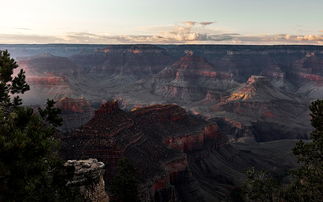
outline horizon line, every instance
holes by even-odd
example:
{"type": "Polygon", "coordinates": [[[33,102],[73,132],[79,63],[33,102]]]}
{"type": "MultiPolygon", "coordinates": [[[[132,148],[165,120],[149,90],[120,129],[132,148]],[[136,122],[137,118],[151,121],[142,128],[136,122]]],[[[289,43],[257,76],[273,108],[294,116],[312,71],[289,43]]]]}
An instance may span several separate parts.
{"type": "Polygon", "coordinates": [[[124,46],[131,45],[147,45],[164,46],[168,45],[185,46],[312,46],[323,47],[323,44],[296,44],[248,44],[202,44],[204,43],[197,44],[199,43],[194,44],[190,44],[172,43],[163,43],[159,44],[155,43],[119,43],[121,44],[115,43],[107,44],[101,43],[103,44],[97,43],[50,43],[4,43],[0,43],[0,45],[95,45],[101,46],[108,45],[120,45],[124,46]]]}

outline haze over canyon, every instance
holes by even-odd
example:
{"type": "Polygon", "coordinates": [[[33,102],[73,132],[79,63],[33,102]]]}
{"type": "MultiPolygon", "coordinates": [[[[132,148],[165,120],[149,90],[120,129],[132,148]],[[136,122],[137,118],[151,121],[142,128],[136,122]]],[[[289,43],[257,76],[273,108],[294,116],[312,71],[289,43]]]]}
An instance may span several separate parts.
{"type": "Polygon", "coordinates": [[[30,91],[23,95],[24,104],[34,107],[40,106],[49,98],[57,101],[56,106],[61,109],[64,123],[59,129],[62,142],[62,152],[66,159],[96,158],[106,164],[106,181],[108,185],[116,167],[116,161],[122,157],[127,157],[133,163],[139,174],[141,199],[145,201],[207,201],[226,200],[230,195],[245,179],[244,171],[251,167],[268,170],[277,175],[284,175],[288,169],[295,167],[296,161],[290,152],[297,139],[308,139],[311,130],[308,106],[310,102],[323,97],[323,46],[281,46],[217,45],[79,45],[48,44],[50,45],[0,45],[0,50],[7,49],[25,71],[27,80],[31,87],[30,91]]]}

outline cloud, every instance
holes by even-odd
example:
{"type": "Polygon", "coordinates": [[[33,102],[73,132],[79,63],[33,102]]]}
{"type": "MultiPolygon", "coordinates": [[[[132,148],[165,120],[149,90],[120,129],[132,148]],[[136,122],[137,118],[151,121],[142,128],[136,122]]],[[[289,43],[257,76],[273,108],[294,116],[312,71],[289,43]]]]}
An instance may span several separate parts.
{"type": "Polygon", "coordinates": [[[213,44],[276,44],[302,44],[323,45],[323,35],[291,35],[287,34],[267,35],[243,35],[236,33],[201,33],[193,31],[190,29],[176,29],[178,30],[152,35],[116,35],[98,34],[82,32],[77,33],[67,33],[61,36],[51,36],[29,35],[7,34],[0,34],[0,44],[21,43],[33,44],[34,43],[69,43],[92,44],[115,44],[122,43],[120,44],[139,43],[164,44],[190,44],[194,43],[213,44]]]}
{"type": "Polygon", "coordinates": [[[213,21],[206,21],[202,22],[192,21],[186,21],[181,24],[183,24],[187,26],[192,27],[196,25],[199,25],[206,26],[216,23],[213,21]]]}
{"type": "Polygon", "coordinates": [[[22,27],[17,27],[14,29],[18,30],[22,30],[29,31],[33,29],[22,27]]]}
{"type": "Polygon", "coordinates": [[[323,33],[321,34],[298,35],[284,34],[245,35],[229,32],[224,30],[216,29],[215,26],[208,27],[215,22],[205,22],[187,21],[171,26],[155,26],[156,31],[152,34],[140,35],[111,35],[103,33],[75,32],[71,32],[56,36],[51,36],[19,34],[0,34],[0,43],[8,44],[13,43],[25,43],[29,44],[34,43],[61,43],[94,44],[129,44],[133,43],[154,44],[268,44],[272,45],[277,44],[302,44],[323,45],[323,33]]]}
{"type": "Polygon", "coordinates": [[[277,34],[273,35],[256,35],[242,36],[236,37],[236,40],[240,42],[240,43],[257,44],[306,44],[319,45],[323,44],[323,35],[300,35],[280,34],[277,34]]]}
{"type": "MultiPolygon", "coordinates": [[[[231,39],[231,34],[224,34],[218,31],[205,29],[205,25],[206,26],[213,24],[215,22],[202,22],[190,21],[186,21],[176,25],[165,31],[163,31],[154,35],[147,36],[146,38],[139,38],[143,40],[144,43],[144,40],[149,41],[156,43],[187,43],[199,41],[199,42],[204,41],[219,41],[231,39]]],[[[138,35],[132,38],[134,38],[138,39],[138,35]]]]}
{"type": "Polygon", "coordinates": [[[1,34],[0,32],[0,43],[5,44],[21,44],[25,43],[29,44],[46,43],[61,43],[61,41],[62,41],[60,37],[52,36],[33,35],[19,34],[1,34]]]}
{"type": "Polygon", "coordinates": [[[214,22],[202,22],[198,23],[204,26],[210,25],[216,23],[214,22]]]}
{"type": "Polygon", "coordinates": [[[308,35],[296,36],[291,36],[296,38],[295,39],[295,40],[300,41],[322,41],[323,43],[323,34],[321,35],[308,35]]]}
{"type": "Polygon", "coordinates": [[[193,26],[197,24],[197,22],[193,21],[186,21],[182,23],[188,26],[193,26]]]}

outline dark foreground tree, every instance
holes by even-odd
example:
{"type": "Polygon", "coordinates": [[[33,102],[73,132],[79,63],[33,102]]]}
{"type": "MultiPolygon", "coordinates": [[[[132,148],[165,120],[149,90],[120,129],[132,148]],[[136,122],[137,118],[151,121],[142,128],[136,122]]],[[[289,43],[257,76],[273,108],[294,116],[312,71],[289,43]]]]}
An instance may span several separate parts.
{"type": "Polygon", "coordinates": [[[287,191],[286,198],[293,200],[304,201],[323,201],[323,100],[317,100],[312,103],[310,107],[311,124],[314,128],[311,134],[311,141],[306,143],[302,141],[298,142],[296,146],[293,150],[293,152],[296,156],[300,165],[300,167],[291,172],[295,179],[294,183],[289,186],[287,191]]]}
{"type": "Polygon", "coordinates": [[[273,179],[262,171],[249,170],[247,174],[248,179],[245,185],[246,199],[248,201],[269,201],[314,202],[323,201],[323,100],[317,100],[312,103],[310,108],[311,123],[315,130],[311,134],[311,140],[306,142],[302,141],[298,142],[293,150],[294,154],[298,160],[299,167],[290,171],[290,183],[286,184],[277,184],[273,183],[273,179]]]}
{"type": "Polygon", "coordinates": [[[276,183],[275,182],[266,172],[262,171],[258,171],[253,168],[247,171],[247,179],[246,184],[244,188],[247,193],[247,197],[246,200],[249,201],[269,202],[274,201],[278,198],[277,195],[279,195],[279,189],[276,183]]]}
{"type": "Polygon", "coordinates": [[[138,182],[136,176],[136,171],[134,167],[132,165],[127,159],[123,158],[118,161],[117,172],[117,173],[113,178],[110,187],[111,192],[112,196],[112,200],[118,202],[137,202],[139,201],[138,194],[138,182]]]}
{"type": "Polygon", "coordinates": [[[59,110],[54,107],[54,102],[49,100],[45,109],[40,111],[40,116],[30,108],[21,106],[22,101],[19,95],[24,93],[29,90],[29,86],[25,80],[25,72],[21,69],[18,74],[14,76],[14,70],[19,67],[13,59],[12,59],[7,51],[0,51],[0,201],[57,201],[58,189],[53,183],[55,180],[54,174],[62,163],[59,159],[56,151],[58,144],[54,137],[55,130],[54,126],[60,125],[62,121],[58,116],[59,110]]]}

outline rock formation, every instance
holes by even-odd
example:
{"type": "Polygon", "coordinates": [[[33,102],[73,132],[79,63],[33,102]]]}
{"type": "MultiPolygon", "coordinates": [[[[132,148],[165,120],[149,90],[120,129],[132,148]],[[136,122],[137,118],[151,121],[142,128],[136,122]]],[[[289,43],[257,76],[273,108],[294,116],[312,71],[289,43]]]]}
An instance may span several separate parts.
{"type": "MultiPolygon", "coordinates": [[[[308,113],[306,104],[301,101],[298,97],[293,94],[285,92],[280,89],[273,86],[269,79],[263,76],[251,76],[246,83],[236,90],[232,92],[228,98],[221,102],[213,106],[214,111],[223,111],[223,122],[230,125],[232,122],[238,122],[240,126],[237,128],[249,128],[248,131],[253,133],[256,141],[268,141],[277,139],[294,138],[306,138],[310,129],[307,125],[306,117],[306,113],[308,113]],[[275,128],[281,128],[280,132],[276,131],[275,128]],[[296,116],[302,114],[303,118],[296,116]],[[295,127],[299,130],[294,131],[295,127]],[[231,123],[227,121],[231,119],[231,123]]],[[[249,136],[248,132],[244,137],[249,136]]]]}
{"type": "Polygon", "coordinates": [[[93,202],[108,202],[109,198],[105,190],[105,183],[103,178],[104,172],[104,163],[99,162],[95,159],[88,159],[86,160],[69,160],[63,165],[68,169],[73,168],[74,174],[72,178],[68,181],[66,186],[71,189],[76,189],[81,198],[80,201],[93,202]]]}
{"type": "MultiPolygon", "coordinates": [[[[184,109],[176,105],[154,105],[146,107],[140,107],[127,112],[120,109],[117,101],[111,101],[103,105],[97,110],[93,119],[83,126],[63,139],[64,155],[68,158],[83,158],[94,157],[106,163],[106,176],[107,184],[115,172],[117,159],[125,157],[131,161],[138,172],[140,183],[140,196],[143,201],[206,201],[223,200],[235,186],[242,182],[244,178],[243,172],[252,164],[260,168],[272,169],[271,156],[257,150],[250,153],[243,153],[243,148],[229,145],[228,139],[221,132],[229,132],[218,119],[220,127],[212,121],[206,121],[200,117],[188,114],[184,109]]],[[[237,122],[231,121],[231,125],[241,130],[249,130],[237,122]]],[[[278,167],[283,170],[295,162],[292,161],[278,167]]]]}
{"type": "Polygon", "coordinates": [[[242,87],[234,91],[231,95],[227,100],[228,101],[240,101],[238,100],[244,101],[248,100],[269,102],[275,100],[287,100],[292,102],[293,98],[287,95],[278,89],[273,86],[268,78],[264,76],[258,76],[252,75],[247,81],[247,83],[242,87]]]}
{"type": "Polygon", "coordinates": [[[153,83],[154,92],[158,94],[162,95],[167,98],[172,98],[175,100],[181,99],[185,102],[190,101],[197,101],[203,99],[207,95],[208,91],[226,91],[233,88],[238,85],[232,80],[232,76],[230,73],[218,72],[214,66],[210,64],[207,60],[202,57],[190,54],[179,59],[179,60],[169,67],[167,67],[155,76],[153,83]]]}
{"type": "MultiPolygon", "coordinates": [[[[93,119],[67,137],[63,139],[64,144],[63,147],[66,158],[87,158],[91,156],[96,158],[106,163],[108,171],[106,177],[107,180],[114,174],[117,160],[122,157],[126,157],[135,165],[143,185],[142,196],[154,197],[163,192],[170,189],[174,185],[181,182],[184,176],[189,177],[189,171],[186,153],[202,150],[207,144],[211,147],[216,147],[225,141],[224,137],[220,135],[216,124],[208,122],[200,118],[189,115],[183,109],[176,105],[155,105],[147,107],[139,108],[130,112],[126,112],[120,109],[116,100],[103,105],[97,110],[93,119]]],[[[166,198],[171,196],[167,195],[166,198]]]]}

